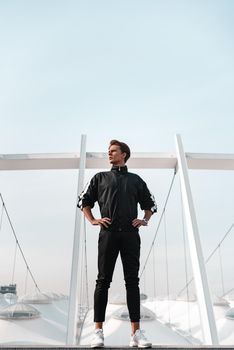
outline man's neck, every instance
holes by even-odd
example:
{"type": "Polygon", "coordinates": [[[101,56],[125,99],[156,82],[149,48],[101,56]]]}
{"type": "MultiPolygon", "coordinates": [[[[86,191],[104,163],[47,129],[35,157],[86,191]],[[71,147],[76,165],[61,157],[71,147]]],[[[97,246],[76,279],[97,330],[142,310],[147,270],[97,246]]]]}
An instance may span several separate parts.
{"type": "Polygon", "coordinates": [[[125,163],[114,163],[116,164],[112,163],[112,166],[124,167],[125,165],[125,163]]]}

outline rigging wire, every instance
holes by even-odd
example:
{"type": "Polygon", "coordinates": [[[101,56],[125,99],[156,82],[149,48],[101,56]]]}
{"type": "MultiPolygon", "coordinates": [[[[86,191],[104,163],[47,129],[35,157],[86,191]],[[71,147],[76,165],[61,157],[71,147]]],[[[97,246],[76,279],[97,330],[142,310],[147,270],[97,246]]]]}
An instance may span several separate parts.
{"type": "Polygon", "coordinates": [[[154,297],[156,300],[156,273],[155,269],[156,271],[155,266],[155,244],[153,247],[153,283],[154,297]]]}
{"type": "Polygon", "coordinates": [[[15,247],[14,259],[13,264],[12,279],[12,285],[14,282],[15,269],[16,265],[16,259],[17,251],[18,243],[16,240],[15,247]]]}
{"type": "Polygon", "coordinates": [[[27,289],[28,275],[28,267],[27,265],[26,273],[25,282],[25,286],[24,293],[26,294],[27,293],[27,289]]]}
{"type": "Polygon", "coordinates": [[[155,256],[155,244],[153,247],[153,288],[154,292],[155,308],[155,315],[157,311],[156,302],[156,270],[155,265],[156,267],[155,256]]]}
{"type": "Polygon", "coordinates": [[[170,297],[169,280],[169,272],[168,255],[168,249],[167,234],[166,217],[166,212],[164,212],[164,229],[165,245],[165,249],[166,267],[166,283],[167,289],[168,307],[168,319],[169,325],[171,322],[170,307],[170,303],[169,301],[170,297]]]}
{"type": "Polygon", "coordinates": [[[221,296],[222,297],[224,297],[230,293],[234,290],[233,286],[231,289],[230,289],[226,292],[224,292],[226,293],[221,296]]]}
{"type": "Polygon", "coordinates": [[[2,201],[2,208],[1,212],[0,225],[0,231],[1,231],[3,219],[4,208],[4,204],[2,201]]]}
{"type": "Polygon", "coordinates": [[[221,279],[222,291],[223,295],[225,294],[224,283],[223,269],[221,251],[221,247],[219,244],[219,251],[218,249],[219,253],[219,261],[220,269],[221,279]]]}
{"type": "Polygon", "coordinates": [[[174,181],[176,173],[176,169],[174,169],[174,173],[172,179],[167,196],[165,202],[161,215],[159,221],[158,226],[157,226],[155,234],[151,245],[147,256],[143,267],[139,278],[140,280],[145,269],[150,256],[152,250],[158,233],[161,223],[165,210],[167,205],[172,188],[174,181]]]}
{"type": "MultiPolygon", "coordinates": [[[[232,230],[234,226],[234,222],[229,228],[226,233],[225,233],[223,237],[214,250],[213,250],[205,261],[205,264],[208,263],[211,258],[215,253],[219,247],[227,237],[232,230]]],[[[181,295],[183,292],[190,284],[194,279],[193,277],[192,277],[185,286],[181,289],[177,295],[177,297],[181,295]]],[[[233,290],[234,288],[232,288],[232,289],[225,293],[226,294],[233,290]]]]}
{"type": "MultiPolygon", "coordinates": [[[[7,216],[8,221],[12,230],[12,232],[16,241],[17,244],[20,252],[22,256],[26,266],[28,266],[27,260],[26,259],[20,244],[19,243],[17,236],[15,231],[11,220],[7,209],[6,207],[1,193],[0,194],[0,198],[2,202],[5,212],[7,216]]],[[[40,293],[40,290],[32,273],[31,269],[28,267],[28,270],[31,277],[35,285],[36,291],[37,289],[40,293]]]]}
{"type": "Polygon", "coordinates": [[[219,247],[223,242],[231,231],[234,226],[234,223],[233,223],[225,234],[224,236],[218,244],[216,248],[214,250],[209,256],[206,261],[206,263],[209,261],[214,254],[219,248],[219,247]]]}

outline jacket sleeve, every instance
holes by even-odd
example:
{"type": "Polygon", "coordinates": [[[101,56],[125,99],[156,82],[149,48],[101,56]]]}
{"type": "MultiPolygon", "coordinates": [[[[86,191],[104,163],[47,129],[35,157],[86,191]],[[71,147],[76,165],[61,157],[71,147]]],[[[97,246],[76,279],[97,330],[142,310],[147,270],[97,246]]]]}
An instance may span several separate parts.
{"type": "Polygon", "coordinates": [[[95,203],[97,200],[97,192],[98,194],[97,185],[97,181],[96,174],[87,185],[86,185],[84,189],[78,197],[78,200],[77,207],[83,210],[83,208],[88,206],[92,208],[93,208],[95,203]]]}
{"type": "Polygon", "coordinates": [[[153,213],[157,212],[157,205],[154,197],[149,190],[145,182],[141,179],[138,191],[138,198],[140,206],[142,210],[149,210],[153,213]]]}

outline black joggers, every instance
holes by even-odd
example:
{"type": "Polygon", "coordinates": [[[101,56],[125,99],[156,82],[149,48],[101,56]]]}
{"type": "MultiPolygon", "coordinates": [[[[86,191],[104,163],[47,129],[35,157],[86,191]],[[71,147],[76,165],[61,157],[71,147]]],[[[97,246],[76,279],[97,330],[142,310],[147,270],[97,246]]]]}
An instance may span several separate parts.
{"type": "Polygon", "coordinates": [[[103,322],[105,319],[105,314],[108,297],[108,289],[112,280],[113,273],[115,265],[119,252],[120,252],[123,267],[125,283],[127,295],[127,304],[131,322],[139,322],[140,316],[140,304],[139,281],[138,274],[139,270],[140,248],[140,237],[138,232],[111,231],[105,230],[101,230],[99,234],[98,249],[98,274],[94,296],[94,322],[103,322]]]}

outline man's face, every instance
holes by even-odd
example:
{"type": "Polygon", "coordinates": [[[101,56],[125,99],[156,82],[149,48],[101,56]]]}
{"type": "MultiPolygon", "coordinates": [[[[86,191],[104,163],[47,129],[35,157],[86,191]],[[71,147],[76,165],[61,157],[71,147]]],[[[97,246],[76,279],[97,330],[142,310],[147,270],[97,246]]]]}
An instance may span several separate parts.
{"type": "Polygon", "coordinates": [[[108,154],[110,163],[114,165],[124,165],[125,163],[124,158],[125,160],[126,153],[122,153],[120,147],[121,146],[115,145],[111,145],[108,150],[108,154]]]}

